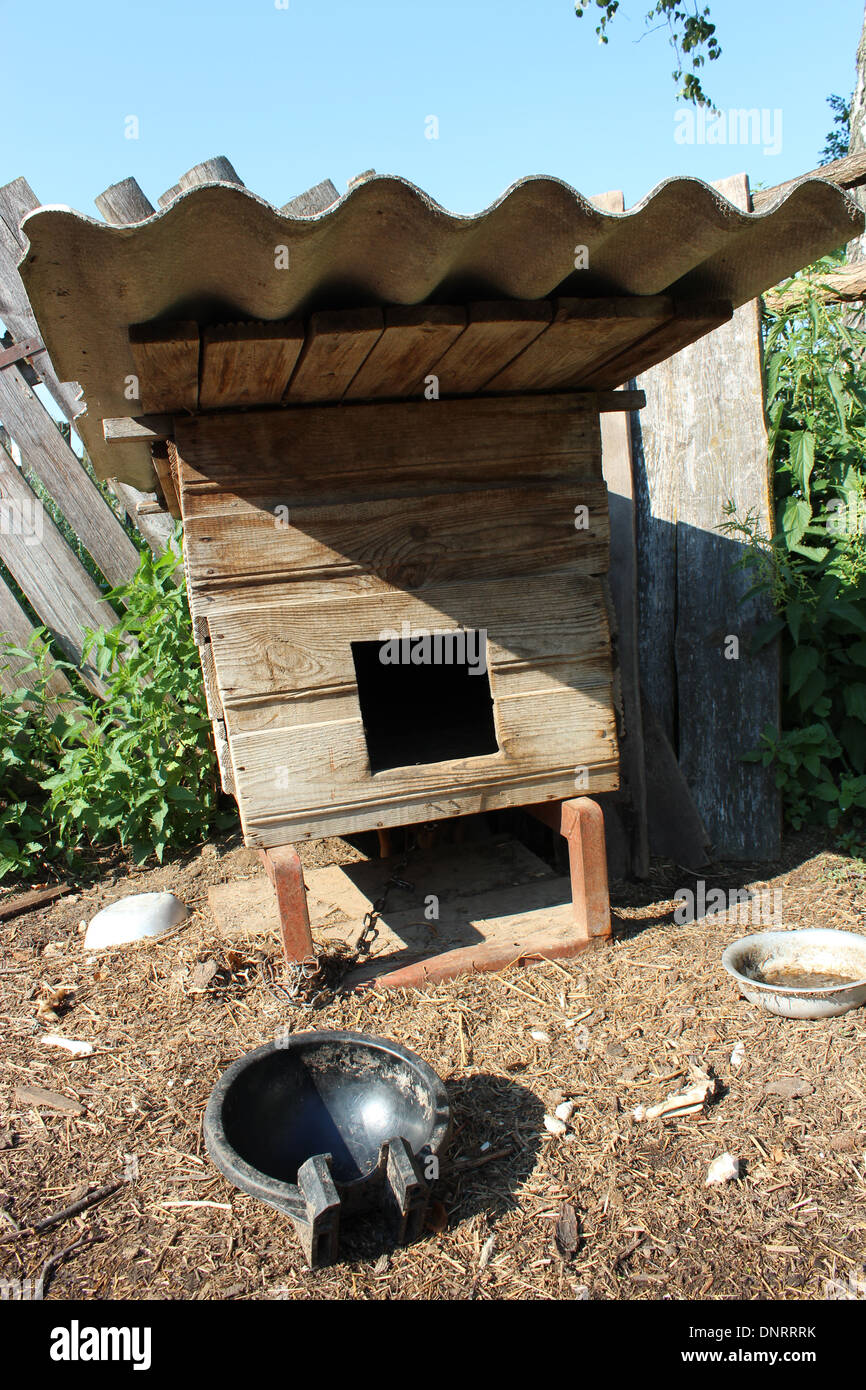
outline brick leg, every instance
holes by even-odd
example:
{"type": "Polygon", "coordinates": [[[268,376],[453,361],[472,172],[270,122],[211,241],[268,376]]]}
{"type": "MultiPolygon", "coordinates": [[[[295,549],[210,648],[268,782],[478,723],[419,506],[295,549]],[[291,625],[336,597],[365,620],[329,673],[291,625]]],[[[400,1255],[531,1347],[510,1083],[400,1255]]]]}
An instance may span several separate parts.
{"type": "Polygon", "coordinates": [[[289,963],[302,960],[313,954],[314,950],[310,927],[306,893],[300,859],[295,846],[290,844],[259,851],[266,870],[275,890],[285,962],[289,963]]]}
{"type": "Polygon", "coordinates": [[[560,802],[543,803],[525,808],[564,836],[568,843],[571,882],[575,918],[579,933],[588,939],[608,939],[612,934],[609,897],[603,812],[599,804],[587,796],[560,802]]]}

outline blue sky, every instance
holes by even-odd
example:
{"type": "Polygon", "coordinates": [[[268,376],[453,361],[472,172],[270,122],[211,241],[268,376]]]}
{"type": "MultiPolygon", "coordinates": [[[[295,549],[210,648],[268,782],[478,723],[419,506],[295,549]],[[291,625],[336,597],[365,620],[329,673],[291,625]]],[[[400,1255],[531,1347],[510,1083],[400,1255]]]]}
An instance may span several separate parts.
{"type": "Polygon", "coordinates": [[[349,177],[367,168],[407,176],[456,213],[478,212],[525,173],[556,174],[589,194],[620,187],[631,205],[667,175],[692,174],[711,179],[746,169],[753,181],[771,185],[814,167],[832,118],[825,98],[834,92],[850,95],[864,0],[828,0],[818,9],[808,0],[710,0],[724,56],[706,70],[706,84],[720,109],[747,107],[781,113],[781,152],[766,155],[762,145],[676,144],[673,63],[665,31],[643,37],[648,0],[624,0],[608,46],[599,47],[590,18],[576,19],[572,0],[286,0],[220,0],[42,0],[35,6],[0,0],[4,120],[0,137],[0,184],[23,173],[43,202],[65,203],[94,215],[93,197],[110,183],[134,174],[153,201],[187,168],[212,154],[228,154],[247,186],[278,204],[328,175],[342,192],[349,177]],[[139,139],[124,138],[128,116],[138,117],[139,139]],[[428,116],[438,117],[439,139],[425,139],[428,116]]]}

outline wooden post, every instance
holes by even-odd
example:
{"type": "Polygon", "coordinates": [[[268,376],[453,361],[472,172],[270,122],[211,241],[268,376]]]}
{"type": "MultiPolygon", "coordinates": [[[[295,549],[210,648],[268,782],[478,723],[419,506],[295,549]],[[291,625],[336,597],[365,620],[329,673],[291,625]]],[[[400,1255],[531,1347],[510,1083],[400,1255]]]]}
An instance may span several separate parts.
{"type": "Polygon", "coordinates": [[[314,954],[314,949],[310,927],[306,893],[301,862],[295,845],[288,844],[260,851],[260,855],[275,891],[283,946],[284,959],[287,965],[306,959],[314,954]]]}
{"type": "Polygon", "coordinates": [[[579,936],[589,941],[607,940],[612,936],[603,812],[597,801],[586,796],[560,802],[542,803],[525,808],[534,816],[562,834],[568,842],[570,872],[574,913],[579,936]]]}

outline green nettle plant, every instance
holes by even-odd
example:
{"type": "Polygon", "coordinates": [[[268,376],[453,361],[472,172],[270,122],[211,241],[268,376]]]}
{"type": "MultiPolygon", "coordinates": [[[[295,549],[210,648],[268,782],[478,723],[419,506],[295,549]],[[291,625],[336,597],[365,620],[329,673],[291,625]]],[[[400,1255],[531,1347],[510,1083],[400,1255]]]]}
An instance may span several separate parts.
{"type": "Polygon", "coordinates": [[[776,506],[776,535],[771,539],[760,533],[754,514],[739,519],[731,502],[723,530],[744,540],[748,547],[743,563],[754,571],[754,591],[769,592],[776,616],[755,634],[753,648],[781,638],[783,673],[781,733],[768,725],[757,748],[745,756],[774,768],[788,822],[797,829],[809,821],[838,829],[841,847],[858,854],[864,852],[866,813],[866,390],[862,370],[866,333],[851,323],[851,308],[823,302],[823,278],[843,260],[841,254],[824,258],[780,287],[765,318],[766,397],[776,506]]]}
{"type": "Polygon", "coordinates": [[[171,547],[159,559],[144,551],[136,574],[129,583],[108,593],[121,619],[118,626],[89,635],[87,653],[106,686],[105,699],[73,694],[51,713],[44,656],[32,656],[36,687],[0,697],[0,876],[33,868],[33,860],[62,856],[70,862],[78,846],[118,843],[129,846],[139,863],[154,855],[161,861],[166,849],[203,840],[211,829],[235,824],[236,814],[222,810],[219,780],[200,670],[184,585],[174,582],[181,555],[171,547]]]}
{"type": "MultiPolygon", "coordinates": [[[[51,695],[52,669],[70,670],[61,662],[51,663],[40,633],[29,650],[7,645],[4,651],[15,656],[18,678],[27,678],[27,685],[7,693],[0,690],[0,879],[10,874],[27,875],[34,865],[57,856],[61,849],[56,827],[46,820],[45,812],[48,795],[40,781],[55,770],[68,742],[79,734],[83,725],[77,700],[51,695]]],[[[0,653],[0,667],[9,668],[0,653]]]]}

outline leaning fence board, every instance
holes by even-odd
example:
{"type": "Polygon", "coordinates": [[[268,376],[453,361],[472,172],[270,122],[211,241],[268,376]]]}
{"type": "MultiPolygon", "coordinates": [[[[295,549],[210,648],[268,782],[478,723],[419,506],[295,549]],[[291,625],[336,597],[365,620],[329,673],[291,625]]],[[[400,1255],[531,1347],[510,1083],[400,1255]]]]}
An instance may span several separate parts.
{"type": "MultiPolygon", "coordinates": [[[[780,848],[779,800],[770,775],[759,765],[741,762],[742,754],[756,745],[765,724],[779,725],[778,653],[772,645],[750,658],[747,645],[751,630],[768,616],[766,601],[757,597],[741,603],[752,579],[734,566],[744,547],[719,533],[725,501],[732,498],[741,516],[752,510],[765,534],[772,531],[771,485],[763,405],[758,304],[754,300],[737,310],[730,322],[644,374],[637,382],[647,393],[635,462],[640,474],[641,507],[638,528],[642,591],[641,664],[651,703],[661,719],[718,857],[773,860],[780,848]],[[667,614],[670,625],[666,634],[655,616],[667,614]]],[[[744,175],[717,184],[726,197],[748,208],[748,185],[744,175]]]]}
{"type": "Polygon", "coordinates": [[[123,584],[136,572],[139,552],[115,514],[60,433],[57,426],[16,365],[0,370],[0,418],[21,451],[25,469],[32,470],[51,496],[99,569],[112,586],[123,584]]]}
{"type": "Polygon", "coordinates": [[[115,479],[108,484],[121,503],[128,517],[156,555],[162,554],[174,533],[174,519],[157,502],[156,493],[146,493],[115,479]]]}
{"type": "Polygon", "coordinates": [[[78,665],[83,679],[97,693],[104,693],[104,685],[90,659],[82,660],[87,631],[115,625],[117,619],[111,608],[102,598],[96,585],[76,558],[5,450],[0,449],[0,494],[3,500],[4,524],[0,529],[0,557],[65,656],[78,665]]]}
{"type": "MultiPolygon", "coordinates": [[[[4,580],[0,576],[0,645],[7,644],[27,649],[36,630],[4,580]]],[[[0,650],[0,689],[10,694],[22,686],[30,686],[30,674],[19,674],[27,663],[13,654],[0,650]]],[[[56,698],[69,693],[70,689],[69,683],[62,671],[53,667],[47,687],[47,693],[56,699],[48,701],[47,708],[53,713],[59,713],[56,698]]]]}
{"type": "MultiPolygon", "coordinates": [[[[41,336],[17,267],[25,248],[25,238],[20,229],[20,220],[39,205],[39,199],[22,177],[0,188],[0,317],[16,340],[41,336]]],[[[38,355],[34,364],[48,391],[71,422],[81,410],[78,387],[60,382],[46,352],[38,355]]]]}

